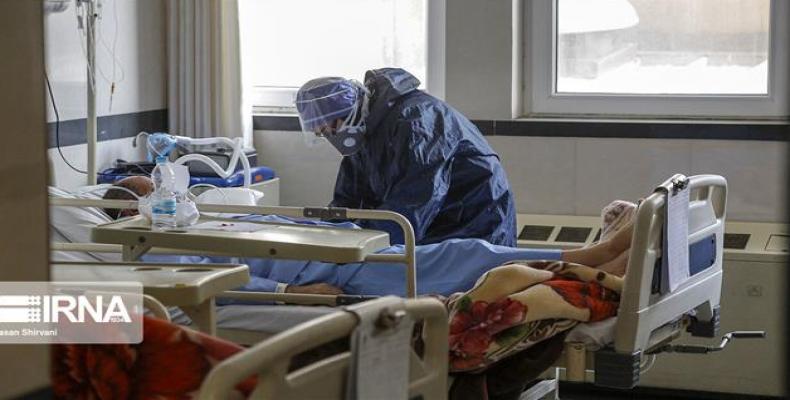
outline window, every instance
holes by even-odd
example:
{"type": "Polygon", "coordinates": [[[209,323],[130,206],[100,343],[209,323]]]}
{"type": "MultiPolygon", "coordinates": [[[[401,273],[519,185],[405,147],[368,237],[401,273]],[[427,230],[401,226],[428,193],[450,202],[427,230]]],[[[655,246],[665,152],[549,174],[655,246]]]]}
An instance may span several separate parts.
{"type": "Polygon", "coordinates": [[[419,78],[424,89],[439,89],[433,71],[429,69],[428,37],[435,31],[428,26],[428,14],[436,11],[428,4],[430,0],[240,0],[242,46],[248,77],[254,87],[253,103],[259,111],[291,111],[296,91],[307,80],[322,76],[340,76],[362,81],[366,70],[384,67],[402,67],[419,78]]]}
{"type": "Polygon", "coordinates": [[[780,0],[537,0],[526,4],[525,76],[528,83],[525,98],[526,114],[534,116],[574,115],[596,116],[703,117],[771,119],[786,119],[788,115],[788,19],[790,15],[790,1],[780,0]]]}

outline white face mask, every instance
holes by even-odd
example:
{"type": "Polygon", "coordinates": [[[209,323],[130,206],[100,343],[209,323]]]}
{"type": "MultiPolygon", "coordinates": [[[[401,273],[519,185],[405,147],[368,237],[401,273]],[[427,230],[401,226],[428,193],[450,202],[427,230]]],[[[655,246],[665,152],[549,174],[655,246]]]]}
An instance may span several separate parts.
{"type": "Polygon", "coordinates": [[[352,81],[357,85],[360,90],[360,94],[356,104],[349,115],[344,119],[340,125],[334,132],[323,137],[344,156],[353,155],[361,149],[366,131],[366,122],[369,111],[369,105],[370,93],[366,87],[358,82],[352,81]]]}

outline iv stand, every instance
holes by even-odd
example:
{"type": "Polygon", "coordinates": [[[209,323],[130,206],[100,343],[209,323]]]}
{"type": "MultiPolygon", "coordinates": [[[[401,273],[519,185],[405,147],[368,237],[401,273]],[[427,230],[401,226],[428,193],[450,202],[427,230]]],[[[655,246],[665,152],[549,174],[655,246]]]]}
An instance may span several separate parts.
{"type": "Polygon", "coordinates": [[[97,181],[96,164],[97,142],[97,119],[95,71],[95,52],[96,48],[95,44],[95,22],[98,16],[96,12],[95,0],[77,0],[83,2],[87,8],[86,33],[87,63],[87,111],[86,132],[87,154],[87,185],[95,185],[97,181]]]}

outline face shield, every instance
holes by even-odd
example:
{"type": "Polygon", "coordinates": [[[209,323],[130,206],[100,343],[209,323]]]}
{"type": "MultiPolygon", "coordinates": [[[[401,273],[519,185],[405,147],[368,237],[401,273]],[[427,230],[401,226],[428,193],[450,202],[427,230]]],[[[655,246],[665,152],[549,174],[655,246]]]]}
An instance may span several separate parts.
{"type": "Polygon", "coordinates": [[[296,105],[303,134],[308,145],[313,146],[322,143],[326,140],[344,156],[352,154],[360,149],[365,131],[365,120],[367,116],[368,90],[358,82],[335,77],[312,79],[301,87],[297,94],[296,105]]]}

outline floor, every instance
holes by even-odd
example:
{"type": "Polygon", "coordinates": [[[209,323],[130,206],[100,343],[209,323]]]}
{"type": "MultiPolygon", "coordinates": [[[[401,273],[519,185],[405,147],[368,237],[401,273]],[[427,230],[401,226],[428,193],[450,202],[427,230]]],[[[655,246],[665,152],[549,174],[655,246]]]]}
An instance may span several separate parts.
{"type": "Polygon", "coordinates": [[[596,387],[590,384],[576,384],[562,383],[560,387],[560,400],[601,400],[605,399],[624,400],[628,399],[649,400],[742,400],[756,400],[761,399],[772,400],[780,398],[768,397],[704,392],[682,391],[677,391],[665,389],[649,388],[637,388],[627,391],[610,390],[596,387]]]}

